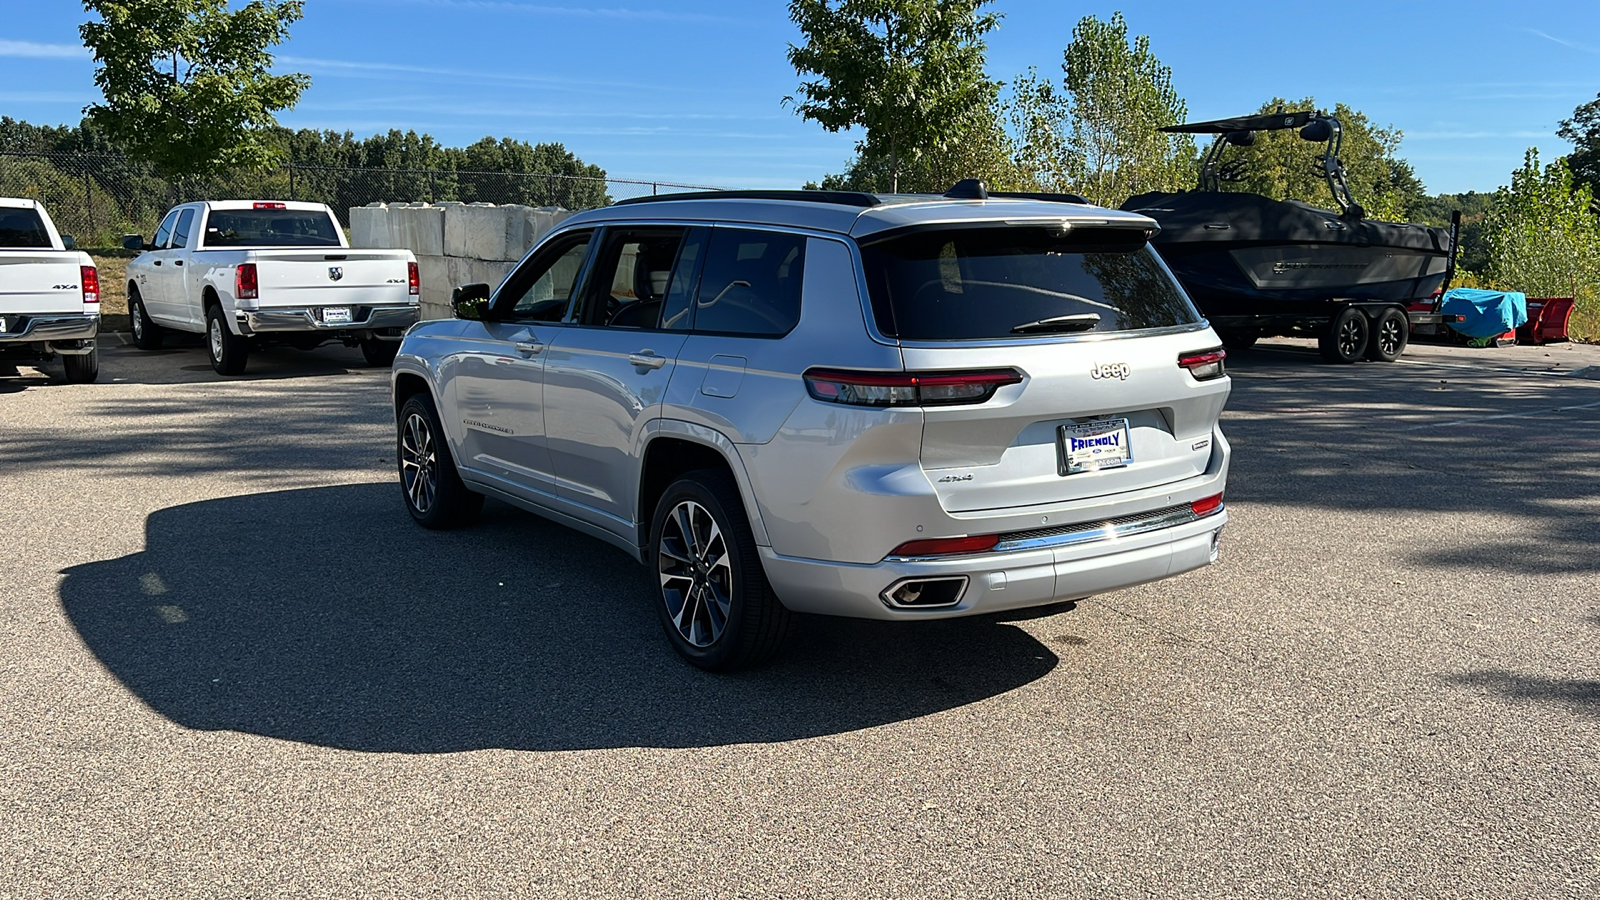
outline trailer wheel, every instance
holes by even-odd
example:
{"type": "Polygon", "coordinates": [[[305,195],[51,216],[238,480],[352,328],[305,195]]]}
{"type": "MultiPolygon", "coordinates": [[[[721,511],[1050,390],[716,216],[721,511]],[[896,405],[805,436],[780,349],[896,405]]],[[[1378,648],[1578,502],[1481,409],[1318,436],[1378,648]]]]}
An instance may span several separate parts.
{"type": "Polygon", "coordinates": [[[1217,333],[1225,348],[1232,350],[1243,351],[1251,349],[1261,336],[1260,331],[1253,329],[1217,329],[1217,333]]]}
{"type": "Polygon", "coordinates": [[[1374,361],[1387,362],[1394,362],[1402,355],[1408,343],[1409,335],[1409,321],[1406,315],[1399,309],[1391,307],[1383,310],[1374,318],[1371,327],[1371,335],[1367,351],[1367,358],[1374,361]]]}
{"type": "Polygon", "coordinates": [[[1356,307],[1346,307],[1333,317],[1328,327],[1319,337],[1319,350],[1325,360],[1332,363],[1343,364],[1353,363],[1365,357],[1369,343],[1370,329],[1366,315],[1356,307]]]}

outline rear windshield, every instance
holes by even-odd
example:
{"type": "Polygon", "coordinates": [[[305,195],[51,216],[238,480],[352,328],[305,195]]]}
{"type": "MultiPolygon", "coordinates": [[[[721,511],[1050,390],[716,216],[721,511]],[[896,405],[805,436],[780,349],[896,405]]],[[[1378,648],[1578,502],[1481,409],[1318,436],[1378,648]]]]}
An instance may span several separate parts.
{"type": "Polygon", "coordinates": [[[23,208],[0,209],[0,248],[13,249],[25,249],[52,248],[50,238],[41,218],[35,210],[23,208]]]}
{"type": "Polygon", "coordinates": [[[875,318],[881,334],[907,340],[930,341],[1017,338],[1047,334],[1125,331],[1198,323],[1200,317],[1149,247],[1142,232],[1125,229],[1082,229],[1065,234],[1053,229],[1007,226],[920,231],[864,246],[862,252],[875,318]]]}
{"type": "Polygon", "coordinates": [[[204,240],[204,247],[317,247],[340,246],[337,227],[328,212],[317,210],[213,210],[208,219],[204,240]]]}

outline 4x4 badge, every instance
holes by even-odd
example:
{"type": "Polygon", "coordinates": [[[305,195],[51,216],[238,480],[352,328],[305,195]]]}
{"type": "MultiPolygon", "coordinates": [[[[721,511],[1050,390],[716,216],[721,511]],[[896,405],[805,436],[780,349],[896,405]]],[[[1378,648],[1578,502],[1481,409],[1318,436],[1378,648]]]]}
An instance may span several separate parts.
{"type": "Polygon", "coordinates": [[[342,267],[329,267],[329,276],[331,281],[338,281],[342,279],[343,275],[342,267]]]}

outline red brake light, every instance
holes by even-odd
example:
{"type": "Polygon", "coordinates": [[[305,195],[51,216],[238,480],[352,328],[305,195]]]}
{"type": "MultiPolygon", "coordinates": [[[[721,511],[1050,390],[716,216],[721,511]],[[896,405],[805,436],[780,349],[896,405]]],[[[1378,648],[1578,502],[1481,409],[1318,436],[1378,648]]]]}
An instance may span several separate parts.
{"type": "Polygon", "coordinates": [[[413,261],[408,263],[408,291],[411,296],[418,296],[420,293],[420,287],[419,268],[418,263],[413,261]]]}
{"type": "Polygon", "coordinates": [[[1193,501],[1190,506],[1194,514],[1198,517],[1205,517],[1217,512],[1223,507],[1223,493],[1193,501]]]}
{"type": "Polygon", "coordinates": [[[238,266],[236,272],[235,299],[244,300],[259,299],[259,290],[256,265],[252,263],[245,263],[238,266]]]}
{"type": "Polygon", "coordinates": [[[283,210],[287,208],[286,203],[280,202],[256,202],[252,204],[252,208],[260,210],[283,210]]]}
{"type": "Polygon", "coordinates": [[[803,377],[810,395],[819,401],[870,407],[905,407],[974,404],[986,402],[1003,386],[1022,383],[1022,373],[1012,369],[958,372],[915,373],[905,372],[867,372],[821,369],[806,371],[803,377]]]}
{"type": "Polygon", "coordinates": [[[82,295],[82,300],[85,304],[100,303],[100,286],[96,266],[80,266],[80,280],[82,295]]]}
{"type": "Polygon", "coordinates": [[[919,557],[976,553],[992,550],[999,542],[1000,536],[995,534],[953,538],[945,538],[916,540],[904,543],[893,550],[890,556],[903,557],[919,557]]]}
{"type": "Polygon", "coordinates": [[[1196,380],[1208,380],[1222,376],[1225,372],[1226,351],[1221,348],[1215,349],[1180,355],[1177,365],[1188,370],[1196,380]]]}

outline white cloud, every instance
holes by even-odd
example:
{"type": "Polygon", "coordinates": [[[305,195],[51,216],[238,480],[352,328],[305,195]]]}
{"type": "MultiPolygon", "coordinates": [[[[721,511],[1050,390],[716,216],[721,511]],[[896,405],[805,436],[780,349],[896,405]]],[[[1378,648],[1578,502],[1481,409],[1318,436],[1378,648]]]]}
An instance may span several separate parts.
{"type": "Polygon", "coordinates": [[[0,39],[0,57],[47,58],[76,59],[89,57],[88,51],[84,46],[76,44],[54,44],[4,39],[0,39]]]}
{"type": "Polygon", "coordinates": [[[1568,48],[1592,55],[1600,53],[1596,48],[1554,36],[1536,29],[1526,28],[1526,32],[1568,48]]]}

